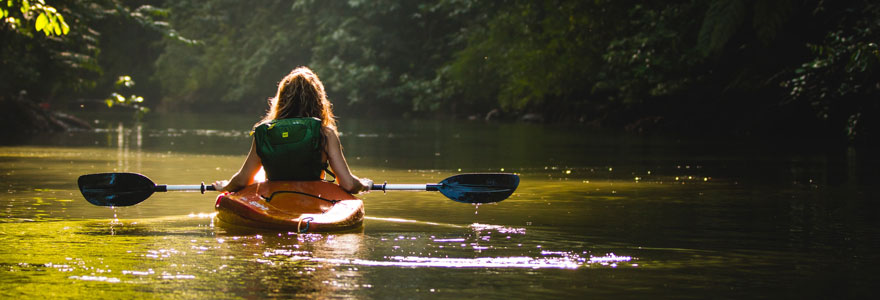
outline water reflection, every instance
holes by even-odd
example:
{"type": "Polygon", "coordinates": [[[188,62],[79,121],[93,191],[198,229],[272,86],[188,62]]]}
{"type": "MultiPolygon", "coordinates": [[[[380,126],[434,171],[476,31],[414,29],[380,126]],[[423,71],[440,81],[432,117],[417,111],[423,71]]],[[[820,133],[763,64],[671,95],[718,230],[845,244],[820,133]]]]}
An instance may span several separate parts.
{"type": "MultiPolygon", "coordinates": [[[[448,224],[388,218],[373,218],[371,219],[401,223],[419,223],[425,225],[465,228],[470,229],[466,233],[457,237],[417,236],[400,235],[392,237],[383,237],[366,243],[368,248],[384,248],[390,252],[404,253],[409,255],[386,255],[379,259],[371,258],[376,254],[354,252],[350,255],[339,255],[345,252],[334,251],[334,255],[318,252],[305,251],[301,249],[276,249],[262,253],[267,258],[285,257],[292,261],[307,261],[345,268],[370,267],[443,268],[485,268],[568,269],[603,266],[615,268],[623,265],[637,267],[636,258],[629,256],[618,256],[612,253],[606,255],[594,256],[584,252],[544,250],[530,239],[512,237],[517,235],[526,236],[526,229],[497,225],[475,223],[469,226],[447,226],[452,224],[448,224]],[[537,253],[534,257],[521,255],[503,256],[512,253],[537,253]],[[493,234],[499,239],[492,240],[493,234]]],[[[321,235],[304,235],[313,243],[339,246],[339,240],[332,235],[326,237],[321,235]]],[[[350,238],[355,235],[344,235],[350,238]]]]}
{"type": "MultiPolygon", "coordinates": [[[[33,223],[27,232],[51,231],[60,226],[65,229],[50,237],[38,238],[26,232],[19,232],[30,239],[29,245],[17,244],[14,252],[7,252],[8,236],[0,237],[4,244],[2,262],[21,261],[5,269],[29,270],[35,275],[51,278],[58,283],[73,281],[96,281],[127,286],[140,290],[144,288],[164,293],[175,290],[194,288],[198,291],[211,290],[224,298],[231,296],[263,295],[273,297],[294,297],[352,293],[370,285],[356,268],[341,268],[325,263],[273,259],[265,253],[292,251],[329,259],[339,259],[364,256],[364,234],[336,234],[328,235],[267,232],[249,235],[228,235],[223,228],[212,227],[213,214],[194,215],[132,220],[123,219],[111,224],[104,221],[48,222],[33,223]],[[35,255],[47,263],[33,265],[28,258],[35,255]],[[48,242],[77,247],[46,248],[48,242]],[[257,279],[246,284],[231,284],[248,278],[257,279]],[[89,244],[95,242],[102,244],[100,250],[89,244]],[[85,244],[78,241],[92,241],[85,244]]],[[[21,226],[0,223],[0,232],[16,231],[21,226]]],[[[82,291],[88,290],[88,286],[79,286],[82,291]]],[[[0,270],[0,283],[5,278],[0,270]]]]}
{"type": "Polygon", "coordinates": [[[581,267],[584,260],[580,258],[573,258],[564,256],[552,258],[512,257],[490,257],[468,258],[441,258],[431,257],[393,256],[381,261],[377,260],[349,259],[333,259],[317,257],[291,256],[291,260],[304,260],[343,265],[366,266],[399,267],[406,267],[410,268],[417,267],[454,268],[517,268],[540,269],[545,268],[568,269],[575,269],[581,267]]]}
{"type": "MultiPolygon", "coordinates": [[[[265,297],[314,297],[320,295],[362,295],[363,291],[389,284],[373,277],[376,268],[485,269],[527,269],[531,270],[638,267],[638,258],[607,253],[594,254],[590,251],[566,249],[564,244],[546,242],[540,229],[535,232],[523,227],[478,223],[467,225],[388,218],[372,218],[372,222],[400,223],[446,229],[430,233],[400,233],[298,234],[290,232],[263,231],[259,233],[238,234],[214,225],[214,214],[194,214],[143,219],[121,219],[117,221],[90,221],[51,223],[37,223],[41,230],[50,230],[55,226],[64,226],[65,235],[51,239],[55,242],[68,243],[80,240],[102,242],[105,246],[102,252],[116,254],[103,258],[75,251],[62,251],[62,257],[43,252],[38,254],[52,262],[41,266],[43,274],[75,281],[96,281],[127,286],[147,287],[155,292],[167,293],[174,290],[196,288],[205,292],[205,286],[212,287],[214,295],[261,295],[265,297]],[[227,284],[229,280],[247,283],[243,285],[227,284]]],[[[92,252],[93,247],[87,245],[83,250],[92,252]]]]}
{"type": "MultiPolygon", "coordinates": [[[[116,158],[117,164],[115,170],[120,171],[133,170],[139,170],[143,168],[143,154],[142,150],[143,144],[143,124],[139,123],[135,124],[132,128],[126,129],[122,122],[119,122],[115,130],[116,136],[116,143],[117,153],[116,158]],[[133,158],[134,164],[130,163],[133,158]]],[[[114,131],[108,130],[106,133],[109,141],[114,131]]]]}
{"type": "MultiPolygon", "coordinates": [[[[539,269],[549,268],[556,269],[574,269],[591,266],[587,264],[596,264],[613,267],[617,267],[619,263],[630,262],[634,258],[627,256],[617,256],[612,253],[604,256],[584,258],[579,255],[567,252],[551,251],[542,252],[543,257],[488,257],[466,258],[429,257],[407,256],[392,256],[382,260],[348,259],[338,259],[298,255],[294,253],[273,253],[273,255],[290,255],[290,260],[303,260],[326,263],[344,266],[366,266],[399,267],[464,268],[516,268],[539,269]]],[[[635,268],[639,264],[630,264],[635,268]]]]}

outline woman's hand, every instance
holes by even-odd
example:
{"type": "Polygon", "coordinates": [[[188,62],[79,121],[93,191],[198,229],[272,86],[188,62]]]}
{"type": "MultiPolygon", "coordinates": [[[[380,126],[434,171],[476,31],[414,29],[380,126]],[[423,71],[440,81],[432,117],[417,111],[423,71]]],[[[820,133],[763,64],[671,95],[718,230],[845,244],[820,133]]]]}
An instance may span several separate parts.
{"type": "Polygon", "coordinates": [[[212,185],[216,191],[224,191],[225,187],[226,187],[229,185],[229,181],[227,180],[222,180],[218,181],[215,181],[212,185]]]}
{"type": "Polygon", "coordinates": [[[359,192],[360,193],[368,192],[371,190],[373,183],[374,182],[370,179],[366,178],[359,178],[359,182],[361,183],[362,187],[359,192]]]}

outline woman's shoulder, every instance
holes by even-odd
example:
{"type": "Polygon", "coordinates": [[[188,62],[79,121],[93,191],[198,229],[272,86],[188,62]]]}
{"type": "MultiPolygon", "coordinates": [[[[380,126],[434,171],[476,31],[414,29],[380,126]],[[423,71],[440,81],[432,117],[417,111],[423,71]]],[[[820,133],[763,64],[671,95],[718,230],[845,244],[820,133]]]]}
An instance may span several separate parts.
{"type": "Polygon", "coordinates": [[[258,127],[265,126],[271,126],[274,120],[261,120],[255,124],[254,125],[252,129],[253,130],[257,129],[258,127]]]}
{"type": "Polygon", "coordinates": [[[324,135],[327,136],[338,136],[338,133],[336,128],[331,126],[321,126],[321,130],[324,135]]]}

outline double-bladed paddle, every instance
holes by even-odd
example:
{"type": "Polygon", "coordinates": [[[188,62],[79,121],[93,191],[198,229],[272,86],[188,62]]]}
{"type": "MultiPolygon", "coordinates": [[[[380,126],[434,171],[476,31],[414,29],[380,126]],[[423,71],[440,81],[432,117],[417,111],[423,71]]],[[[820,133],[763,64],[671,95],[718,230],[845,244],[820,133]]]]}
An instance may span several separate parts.
{"type": "MultiPolygon", "coordinates": [[[[78,183],[81,192],[87,201],[97,206],[130,206],[142,202],[156,192],[179,191],[197,191],[202,192],[215,190],[213,186],[203,184],[197,185],[158,185],[144,175],[133,173],[100,173],[79,176],[78,183]]],[[[424,191],[439,191],[445,196],[455,201],[465,203],[490,203],[502,201],[510,196],[518,186],[519,180],[518,175],[505,173],[472,173],[455,175],[445,179],[436,184],[374,184],[370,190],[392,191],[397,190],[424,191]]]]}

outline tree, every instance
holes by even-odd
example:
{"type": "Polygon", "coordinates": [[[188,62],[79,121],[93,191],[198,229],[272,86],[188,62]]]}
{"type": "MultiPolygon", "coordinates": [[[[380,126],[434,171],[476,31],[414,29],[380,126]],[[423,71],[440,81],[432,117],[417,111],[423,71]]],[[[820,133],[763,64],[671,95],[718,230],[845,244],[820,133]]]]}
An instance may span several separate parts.
{"type": "MultiPolygon", "coordinates": [[[[29,133],[57,131],[77,127],[88,127],[88,124],[50,109],[83,98],[91,98],[97,102],[109,95],[114,82],[119,75],[127,74],[124,68],[98,60],[99,55],[111,55],[127,50],[114,48],[106,39],[109,35],[102,35],[109,28],[141,27],[156,31],[161,35],[137,35],[141,40],[134,39],[126,42],[147,44],[152,39],[159,39],[163,36],[188,43],[194,42],[182,37],[160,20],[167,15],[165,11],[146,4],[131,9],[120,0],[105,0],[60,2],[51,6],[42,0],[10,0],[0,2],[0,13],[3,17],[0,26],[0,67],[3,71],[0,75],[0,125],[7,130],[0,132],[0,138],[5,142],[13,142],[18,138],[27,137],[29,133]],[[105,77],[105,70],[116,74],[105,77]],[[108,24],[108,20],[117,20],[118,24],[108,24]]],[[[130,99],[137,102],[143,98],[135,96],[130,99]]],[[[146,110],[142,107],[136,107],[140,113],[146,110]]]]}
{"type": "Polygon", "coordinates": [[[0,67],[9,71],[0,75],[0,97],[15,97],[24,89],[30,97],[52,102],[60,95],[67,96],[92,92],[102,80],[106,86],[111,86],[119,74],[105,78],[98,57],[101,53],[112,53],[114,49],[102,45],[101,22],[110,19],[124,20],[122,26],[138,26],[149,28],[175,40],[190,43],[194,42],[181,36],[160,20],[168,15],[166,11],[147,4],[132,8],[125,6],[121,0],[106,0],[62,2],[54,6],[47,5],[43,0],[9,0],[1,13],[5,16],[0,35],[4,41],[0,51],[0,67]],[[23,26],[32,22],[34,26],[23,26]]]}
{"type": "Polygon", "coordinates": [[[414,115],[473,116],[499,110],[508,116],[539,115],[545,120],[589,123],[596,126],[644,132],[654,130],[724,134],[788,135],[793,132],[837,131],[845,126],[855,130],[872,122],[875,108],[870,100],[879,93],[873,87],[876,64],[876,5],[860,0],[834,2],[814,0],[731,0],[650,2],[626,0],[552,0],[536,1],[514,0],[350,1],[276,0],[254,3],[225,0],[207,2],[187,0],[170,3],[172,24],[205,43],[194,47],[169,42],[157,62],[157,76],[164,92],[163,103],[169,106],[192,106],[222,102],[227,109],[261,111],[265,100],[273,95],[276,81],[297,65],[310,65],[321,76],[337,109],[371,115],[414,115]],[[830,93],[827,86],[840,86],[830,93]]]}
{"type": "Polygon", "coordinates": [[[850,13],[836,14],[832,17],[833,26],[821,39],[807,45],[812,55],[808,60],[787,73],[788,79],[782,82],[782,86],[788,89],[787,101],[810,106],[818,119],[833,131],[839,131],[853,141],[868,142],[874,139],[880,129],[880,105],[876,99],[880,93],[880,83],[877,79],[880,69],[880,5],[870,2],[857,1],[846,8],[850,13]]]}

